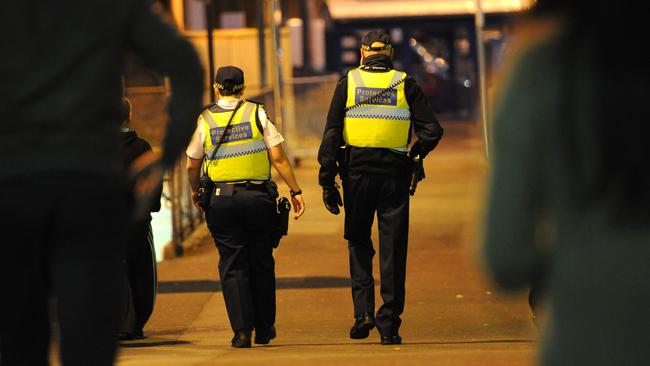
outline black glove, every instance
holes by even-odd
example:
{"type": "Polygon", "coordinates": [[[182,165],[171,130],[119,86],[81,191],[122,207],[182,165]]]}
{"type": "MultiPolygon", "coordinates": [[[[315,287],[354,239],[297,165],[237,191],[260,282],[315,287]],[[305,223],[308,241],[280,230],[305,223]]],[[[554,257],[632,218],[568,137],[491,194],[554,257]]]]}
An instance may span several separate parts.
{"type": "Polygon", "coordinates": [[[421,145],[419,141],[416,141],[411,148],[408,155],[409,155],[409,157],[413,158],[419,155],[422,160],[424,157],[423,150],[421,145]]]}
{"type": "Polygon", "coordinates": [[[339,206],[343,207],[341,196],[338,189],[338,185],[335,184],[330,186],[323,186],[323,200],[326,208],[333,214],[338,215],[340,212],[339,206]]]}

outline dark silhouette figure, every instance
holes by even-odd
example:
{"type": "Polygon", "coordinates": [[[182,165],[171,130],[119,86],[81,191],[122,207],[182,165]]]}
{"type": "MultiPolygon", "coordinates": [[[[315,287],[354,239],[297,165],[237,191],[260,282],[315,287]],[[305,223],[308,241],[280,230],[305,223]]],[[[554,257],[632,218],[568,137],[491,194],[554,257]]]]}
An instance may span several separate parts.
{"type": "Polygon", "coordinates": [[[532,285],[535,291],[543,284],[541,301],[549,306],[541,358],[542,365],[647,365],[650,358],[648,335],[650,324],[650,147],[646,140],[650,132],[645,108],[650,90],[646,60],[640,39],[644,25],[642,4],[631,1],[610,2],[581,0],[571,2],[539,1],[538,17],[531,19],[530,30],[534,37],[514,64],[496,109],[494,128],[493,169],[486,232],[485,254],[489,270],[497,282],[506,288],[515,289],[532,285]]]}
{"type": "Polygon", "coordinates": [[[0,261],[0,363],[4,365],[48,365],[50,339],[48,305],[48,294],[55,297],[60,356],[63,365],[112,365],[115,355],[124,272],[122,262],[128,217],[127,194],[120,162],[119,116],[122,94],[123,51],[129,49],[140,56],[152,67],[170,77],[172,94],[169,104],[170,119],[161,160],[151,153],[138,164],[136,189],[140,198],[149,196],[161,180],[163,169],[171,167],[192,134],[195,118],[201,106],[203,73],[193,47],[158,16],[144,0],[64,0],[53,2],[26,1],[4,2],[0,5],[0,136],[0,223],[2,230],[0,261]]]}
{"type": "MultiPolygon", "coordinates": [[[[119,336],[121,340],[144,338],[143,328],[153,311],[157,292],[157,276],[156,257],[153,233],[151,225],[152,215],[147,213],[132,218],[129,228],[129,239],[127,244],[125,260],[126,277],[125,292],[126,297],[124,302],[125,306],[124,318],[119,336]]],[[[136,131],[129,127],[132,114],[132,105],[128,99],[124,97],[123,108],[123,120],[120,132],[123,144],[122,151],[122,162],[124,167],[128,169],[134,161],[145,154],[152,151],[150,144],[138,135],[136,131]]],[[[160,200],[162,192],[162,184],[152,196],[149,212],[159,212],[161,207],[160,200]]]]}

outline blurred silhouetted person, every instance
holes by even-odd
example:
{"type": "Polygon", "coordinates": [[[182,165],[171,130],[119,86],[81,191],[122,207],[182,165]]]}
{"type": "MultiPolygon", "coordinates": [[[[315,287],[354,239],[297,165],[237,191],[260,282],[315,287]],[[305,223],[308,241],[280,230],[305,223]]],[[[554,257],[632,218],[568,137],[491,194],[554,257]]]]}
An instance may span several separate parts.
{"type": "Polygon", "coordinates": [[[650,145],[647,140],[650,133],[646,108],[650,87],[641,34],[645,34],[642,3],[631,1],[584,1],[539,3],[539,15],[530,26],[537,39],[528,44],[512,68],[496,111],[494,125],[494,160],[486,230],[485,254],[490,272],[502,287],[513,289],[544,283],[542,301],[549,306],[541,359],[542,365],[648,365],[650,358],[650,145]]]}
{"type": "Polygon", "coordinates": [[[17,1],[0,4],[0,55],[0,223],[2,230],[0,261],[1,306],[0,321],[1,365],[47,365],[50,339],[47,305],[48,292],[56,298],[57,320],[61,358],[64,365],[111,365],[114,359],[119,322],[123,272],[122,262],[128,217],[127,192],[122,177],[119,130],[122,95],[122,53],[129,48],[158,71],[169,75],[173,94],[169,102],[170,119],[162,156],[159,160],[153,153],[144,154],[136,163],[138,180],[135,186],[141,196],[147,196],[160,183],[163,169],[171,167],[191,136],[195,118],[201,107],[203,73],[193,47],[156,14],[145,0],[64,0],[55,2],[17,1]]]}
{"type": "MultiPolygon", "coordinates": [[[[125,262],[127,282],[125,288],[126,293],[124,318],[119,336],[123,340],[144,338],[143,328],[152,313],[155,302],[157,289],[157,279],[156,258],[151,221],[151,213],[147,212],[132,218],[126,250],[125,262]]],[[[136,131],[130,127],[132,112],[132,106],[128,98],[123,98],[123,121],[120,130],[123,145],[122,150],[122,162],[124,167],[130,167],[139,157],[152,151],[150,144],[138,135],[136,131]]],[[[161,207],[160,200],[162,192],[162,185],[159,185],[157,191],[152,194],[149,212],[159,212],[161,207]]]]}

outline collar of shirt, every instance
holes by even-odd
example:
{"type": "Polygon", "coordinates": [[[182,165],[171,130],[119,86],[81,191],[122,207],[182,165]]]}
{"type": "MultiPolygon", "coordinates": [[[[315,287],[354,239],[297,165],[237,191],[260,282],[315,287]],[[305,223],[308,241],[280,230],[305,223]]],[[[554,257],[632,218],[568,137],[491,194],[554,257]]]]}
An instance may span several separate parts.
{"type": "Polygon", "coordinates": [[[392,69],[392,60],[386,55],[377,54],[369,56],[364,60],[364,64],[360,66],[361,69],[371,71],[384,71],[392,69]]]}
{"type": "Polygon", "coordinates": [[[240,99],[220,99],[216,102],[218,106],[224,109],[234,109],[240,101],[240,99]]]}

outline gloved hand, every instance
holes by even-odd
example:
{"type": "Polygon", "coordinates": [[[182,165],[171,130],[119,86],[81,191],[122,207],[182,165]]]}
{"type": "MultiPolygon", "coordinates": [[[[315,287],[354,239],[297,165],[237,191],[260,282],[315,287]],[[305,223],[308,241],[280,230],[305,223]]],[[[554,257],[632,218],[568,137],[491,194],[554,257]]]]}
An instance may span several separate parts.
{"type": "Polygon", "coordinates": [[[338,189],[338,185],[336,184],[329,186],[323,186],[323,200],[326,208],[333,214],[338,215],[340,212],[339,206],[343,207],[341,196],[338,189]]]}
{"type": "Polygon", "coordinates": [[[412,146],[408,154],[410,156],[409,157],[413,158],[419,155],[423,160],[424,157],[423,150],[421,145],[418,140],[412,146]]]}

